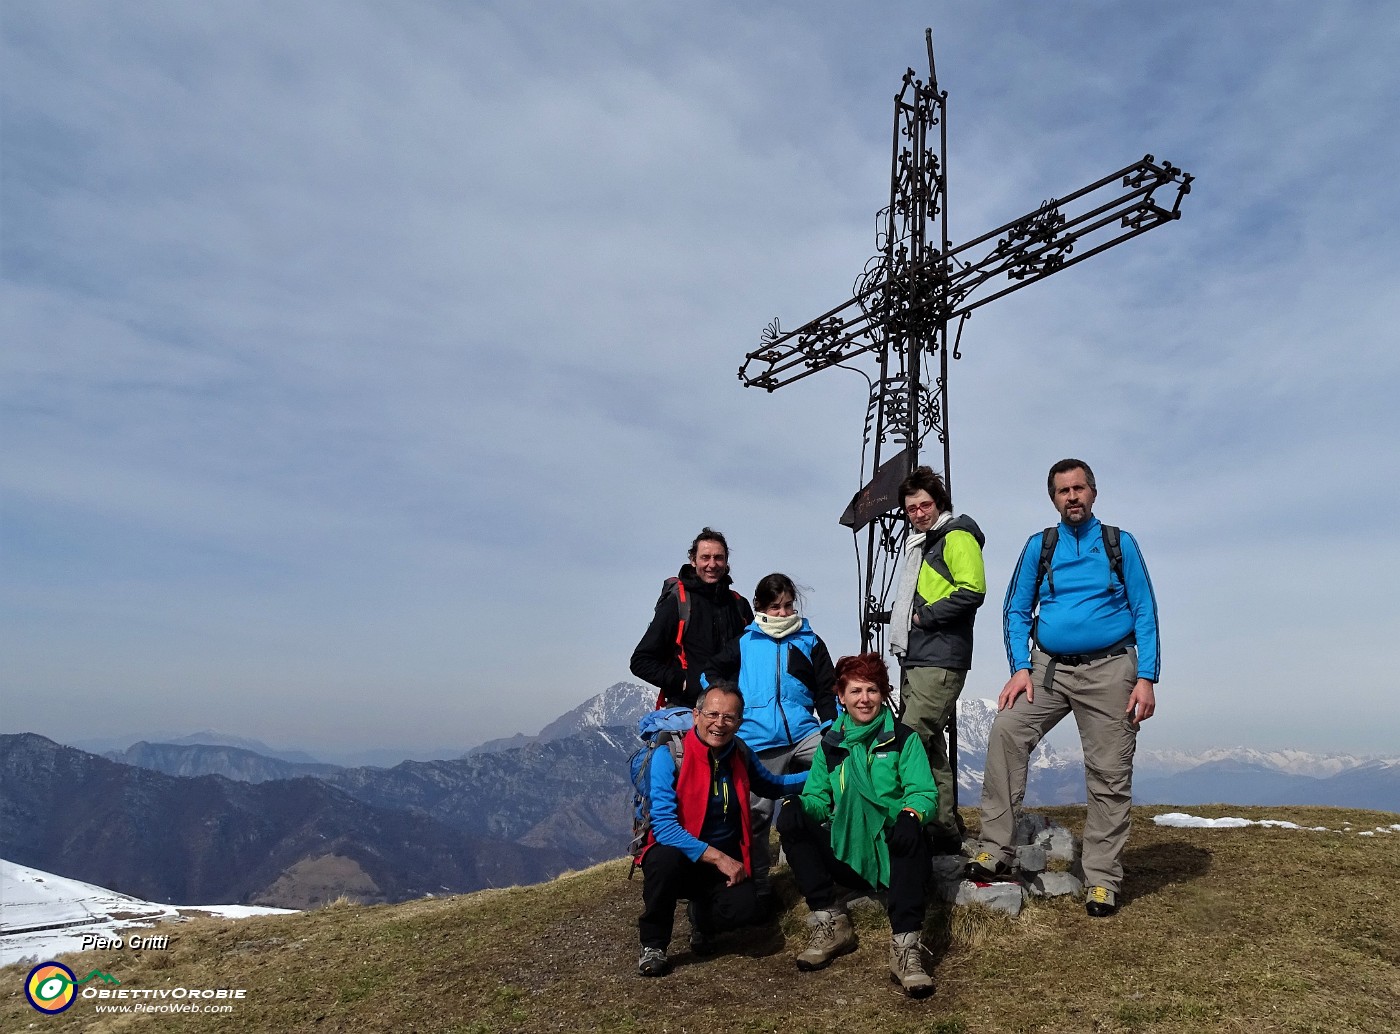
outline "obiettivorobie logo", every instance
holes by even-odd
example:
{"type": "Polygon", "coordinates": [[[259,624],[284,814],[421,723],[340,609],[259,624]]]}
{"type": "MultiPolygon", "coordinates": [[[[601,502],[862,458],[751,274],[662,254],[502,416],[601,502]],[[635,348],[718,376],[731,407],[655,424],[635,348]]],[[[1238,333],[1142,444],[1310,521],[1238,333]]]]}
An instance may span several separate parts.
{"type": "Polygon", "coordinates": [[[25,983],[25,994],[30,1005],[42,1013],[55,1014],[68,1009],[75,1001],[77,987],[94,979],[99,979],[108,984],[120,984],[119,980],[107,973],[95,969],[79,980],[72,970],[59,962],[49,961],[35,966],[30,972],[25,983]]]}
{"type": "Polygon", "coordinates": [[[25,981],[25,994],[30,1005],[39,1012],[50,1015],[60,1013],[71,1007],[78,998],[97,1002],[97,1011],[142,1012],[232,1012],[236,1002],[247,1000],[248,991],[243,988],[195,988],[182,986],[155,988],[110,987],[97,985],[121,985],[122,981],[108,973],[95,968],[80,980],[65,964],[50,960],[33,967],[25,981]]]}

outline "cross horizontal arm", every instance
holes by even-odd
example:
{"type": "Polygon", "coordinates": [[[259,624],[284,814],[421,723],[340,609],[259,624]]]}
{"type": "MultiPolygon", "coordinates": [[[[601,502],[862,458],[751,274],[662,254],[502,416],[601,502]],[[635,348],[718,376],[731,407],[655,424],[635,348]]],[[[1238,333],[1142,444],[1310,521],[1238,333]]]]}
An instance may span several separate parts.
{"type": "Polygon", "coordinates": [[[1150,155],[1061,199],[1052,199],[1035,211],[948,252],[951,265],[955,267],[940,298],[942,319],[953,320],[995,300],[1163,224],[1179,218],[1182,199],[1190,190],[1191,177],[1167,162],[1159,163],[1150,155]],[[1162,187],[1175,187],[1174,196],[1165,208],[1154,195],[1162,187]],[[1115,183],[1122,189],[1115,196],[1104,189],[1115,183]],[[978,256],[979,249],[996,239],[992,249],[978,256]]]}
{"type": "Polygon", "coordinates": [[[880,327],[885,315],[879,308],[866,307],[863,302],[876,296],[882,288],[880,284],[856,295],[846,302],[791,332],[780,333],[776,320],[764,333],[764,347],[748,354],[738,374],[745,386],[760,387],[771,391],[878,347],[882,339],[880,327]],[[767,370],[749,375],[750,366],[766,363],[767,370]]]}
{"type": "Polygon", "coordinates": [[[791,332],[781,334],[776,323],[765,333],[763,347],[747,354],[738,376],[747,385],[772,391],[881,346],[887,329],[900,321],[948,321],[1179,217],[1182,198],[1189,192],[1192,176],[1149,155],[1061,199],[1047,201],[1039,209],[921,264],[864,280],[870,285],[839,306],[791,332]],[[1169,185],[1176,188],[1169,208],[1158,202],[1154,192],[1169,185]],[[1122,189],[1114,195],[1104,190],[1114,183],[1122,189]]]}

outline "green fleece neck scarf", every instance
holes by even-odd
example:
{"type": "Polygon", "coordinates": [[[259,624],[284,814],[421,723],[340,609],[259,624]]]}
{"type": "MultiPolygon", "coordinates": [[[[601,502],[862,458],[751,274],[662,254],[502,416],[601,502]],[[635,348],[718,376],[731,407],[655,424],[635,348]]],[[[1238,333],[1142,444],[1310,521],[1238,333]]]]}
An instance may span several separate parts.
{"type": "Polygon", "coordinates": [[[831,840],[834,854],[874,888],[887,887],[889,882],[889,855],[883,832],[888,811],[885,802],[878,796],[870,776],[870,746],[893,731],[894,715],[888,708],[883,708],[879,716],[865,725],[855,723],[849,714],[842,714],[835,727],[843,734],[842,745],[849,754],[839,767],[839,780],[843,791],[836,805],[832,819],[831,840]]]}

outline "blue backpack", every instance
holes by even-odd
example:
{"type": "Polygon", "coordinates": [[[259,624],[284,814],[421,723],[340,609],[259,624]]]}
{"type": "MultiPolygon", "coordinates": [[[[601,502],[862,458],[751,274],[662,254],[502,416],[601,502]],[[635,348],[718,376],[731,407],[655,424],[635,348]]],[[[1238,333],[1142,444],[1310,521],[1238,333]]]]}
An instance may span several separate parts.
{"type": "Polygon", "coordinates": [[[653,711],[638,720],[638,734],[643,742],[629,757],[629,766],[634,792],[632,807],[633,817],[630,853],[632,861],[628,879],[632,877],[650,838],[651,827],[650,768],[652,759],[657,749],[664,746],[670,750],[678,773],[682,762],[684,733],[693,727],[693,712],[689,707],[675,706],[653,711]]]}

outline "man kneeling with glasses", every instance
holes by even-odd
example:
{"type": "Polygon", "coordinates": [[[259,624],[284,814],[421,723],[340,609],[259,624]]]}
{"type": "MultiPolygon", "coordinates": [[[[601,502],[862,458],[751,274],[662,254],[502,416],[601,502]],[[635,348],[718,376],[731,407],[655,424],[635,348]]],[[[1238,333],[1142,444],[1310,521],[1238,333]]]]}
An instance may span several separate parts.
{"type": "Polygon", "coordinates": [[[749,793],[776,800],[801,788],[807,773],[773,776],[736,735],[745,710],[742,694],[733,682],[718,679],[701,695],[694,710],[694,728],[684,734],[679,771],[670,750],[657,750],[650,765],[651,838],[641,857],[644,909],[638,922],[642,950],[637,969],[642,976],[660,977],[669,971],[668,949],[678,900],[688,898],[693,951],[708,955],[714,934],[756,923],[763,913],[751,877],[749,793]]]}

